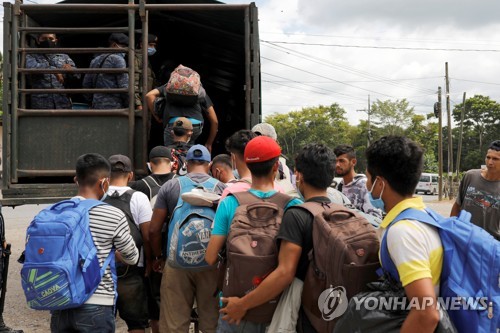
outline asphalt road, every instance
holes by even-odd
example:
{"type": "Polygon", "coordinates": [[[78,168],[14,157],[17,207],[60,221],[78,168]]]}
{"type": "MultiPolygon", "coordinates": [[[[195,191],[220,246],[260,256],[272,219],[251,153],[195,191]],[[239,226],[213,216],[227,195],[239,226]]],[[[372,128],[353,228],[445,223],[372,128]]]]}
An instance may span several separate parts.
{"type": "MultiPolygon", "coordinates": [[[[45,333],[50,331],[49,314],[47,311],[37,311],[29,309],[26,305],[24,295],[21,287],[20,276],[21,265],[17,261],[24,247],[25,232],[27,227],[34,216],[47,205],[25,205],[14,208],[10,207],[3,207],[2,210],[6,223],[6,233],[7,241],[12,244],[12,254],[10,262],[8,285],[4,315],[5,322],[10,326],[14,328],[21,329],[28,333],[45,333]]],[[[441,214],[448,216],[452,205],[452,201],[446,201],[438,202],[437,196],[423,195],[423,198],[427,205],[441,214]]],[[[117,320],[117,332],[127,332],[126,327],[122,320],[117,320]]]]}

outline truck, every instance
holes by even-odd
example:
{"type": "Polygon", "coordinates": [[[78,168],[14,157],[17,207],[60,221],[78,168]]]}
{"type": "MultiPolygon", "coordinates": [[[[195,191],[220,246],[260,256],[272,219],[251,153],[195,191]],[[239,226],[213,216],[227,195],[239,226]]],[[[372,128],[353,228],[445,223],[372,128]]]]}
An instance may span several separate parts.
{"type": "MultiPolygon", "coordinates": [[[[2,204],[9,206],[28,204],[52,203],[75,195],[77,190],[74,180],[76,159],[83,154],[93,152],[107,157],[114,154],[123,154],[129,156],[139,177],[147,174],[147,167],[150,115],[145,104],[142,110],[134,109],[134,96],[134,52],[142,52],[144,61],[142,71],[144,79],[148,63],[147,38],[142,37],[152,33],[158,36],[158,52],[148,60],[158,78],[162,76],[162,65],[167,62],[181,64],[192,68],[200,74],[204,88],[212,99],[219,122],[219,131],[213,146],[212,155],[224,152],[224,140],[238,129],[249,128],[261,121],[260,56],[258,26],[258,10],[254,3],[239,5],[226,4],[211,0],[192,0],[188,2],[180,0],[131,0],[81,1],[69,0],[54,4],[33,4],[16,0],[14,4],[4,2],[3,114],[2,159],[2,204]],[[84,89],[80,86],[65,87],[63,92],[70,95],[76,106],[84,94],[100,92],[106,93],[127,92],[129,96],[129,108],[107,110],[73,109],[38,110],[30,108],[29,94],[58,93],[58,89],[35,89],[30,86],[30,75],[46,73],[66,73],[72,69],[26,69],[26,55],[32,53],[66,53],[77,63],[73,73],[96,73],[129,72],[129,88],[112,90],[84,89]],[[108,35],[119,32],[129,35],[129,46],[126,50],[128,59],[126,69],[88,68],[94,54],[119,52],[106,46],[108,35]],[[55,48],[37,48],[33,39],[39,33],[56,33],[61,43],[55,48]],[[142,49],[135,46],[142,39],[142,49]]],[[[208,128],[204,128],[200,142],[204,142],[208,128]]],[[[142,94],[143,101],[147,92],[145,79],[142,94]]]]}

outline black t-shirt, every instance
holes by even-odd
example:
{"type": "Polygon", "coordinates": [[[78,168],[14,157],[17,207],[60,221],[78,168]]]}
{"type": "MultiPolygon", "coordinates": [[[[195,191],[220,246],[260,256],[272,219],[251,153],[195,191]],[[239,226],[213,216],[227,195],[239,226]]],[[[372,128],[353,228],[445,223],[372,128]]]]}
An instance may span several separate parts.
{"type": "MultiPolygon", "coordinates": [[[[142,180],[138,180],[138,181],[131,182],[127,185],[131,188],[137,191],[139,191],[145,194],[150,198],[151,194],[150,190],[147,184],[142,180]]],[[[161,186],[169,180],[173,178],[175,174],[171,172],[172,173],[162,174],[151,174],[152,178],[161,186]]]]}
{"type": "MultiPolygon", "coordinates": [[[[305,277],[309,264],[308,254],[313,249],[312,228],[312,224],[314,220],[314,216],[306,210],[297,206],[292,206],[285,212],[277,238],[279,240],[285,240],[302,247],[302,251],[295,276],[303,281],[305,277]]],[[[330,203],[330,199],[327,197],[315,197],[307,200],[307,202],[330,203]]]]}
{"type": "Polygon", "coordinates": [[[166,109],[164,113],[168,119],[163,120],[167,120],[174,117],[183,117],[196,119],[203,122],[203,113],[207,113],[209,108],[214,105],[210,98],[207,94],[203,87],[200,87],[198,98],[198,103],[191,106],[180,105],[169,102],[166,91],[166,84],[156,88],[160,91],[160,96],[166,98],[166,109]]]}

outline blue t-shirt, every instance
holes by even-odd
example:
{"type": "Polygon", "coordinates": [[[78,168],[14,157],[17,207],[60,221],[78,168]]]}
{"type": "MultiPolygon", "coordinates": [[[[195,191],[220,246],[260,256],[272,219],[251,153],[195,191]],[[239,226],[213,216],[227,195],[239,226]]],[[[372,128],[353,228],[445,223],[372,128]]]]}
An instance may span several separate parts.
{"type": "MultiPolygon", "coordinates": [[[[227,236],[230,228],[234,215],[239,204],[236,198],[232,195],[228,195],[219,205],[215,217],[214,222],[214,226],[212,231],[212,235],[227,236]]],[[[273,190],[268,192],[263,192],[258,190],[250,189],[249,191],[260,198],[268,198],[275,194],[277,191],[273,190]]],[[[302,202],[299,198],[294,198],[286,205],[285,210],[290,207],[301,204],[302,202]]]]}

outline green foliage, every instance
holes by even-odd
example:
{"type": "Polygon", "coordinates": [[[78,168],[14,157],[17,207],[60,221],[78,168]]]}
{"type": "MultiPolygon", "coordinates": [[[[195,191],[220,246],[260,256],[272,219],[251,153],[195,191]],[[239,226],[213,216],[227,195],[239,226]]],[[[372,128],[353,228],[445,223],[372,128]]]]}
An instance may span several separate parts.
{"type": "Polygon", "coordinates": [[[321,143],[325,144],[333,149],[336,145],[348,142],[348,135],[350,127],[345,116],[346,111],[337,104],[333,104],[329,106],[308,107],[299,111],[295,111],[285,114],[273,114],[265,118],[265,121],[273,125],[277,132],[279,141],[283,150],[283,154],[288,157],[290,166],[294,164],[294,158],[300,149],[309,143],[321,143]]]}
{"type": "Polygon", "coordinates": [[[414,108],[409,106],[409,102],[405,99],[393,101],[389,100],[383,101],[378,100],[372,104],[371,109],[372,116],[374,117],[374,124],[379,125],[384,129],[384,135],[404,135],[404,129],[409,126],[414,115],[414,108]]]}

